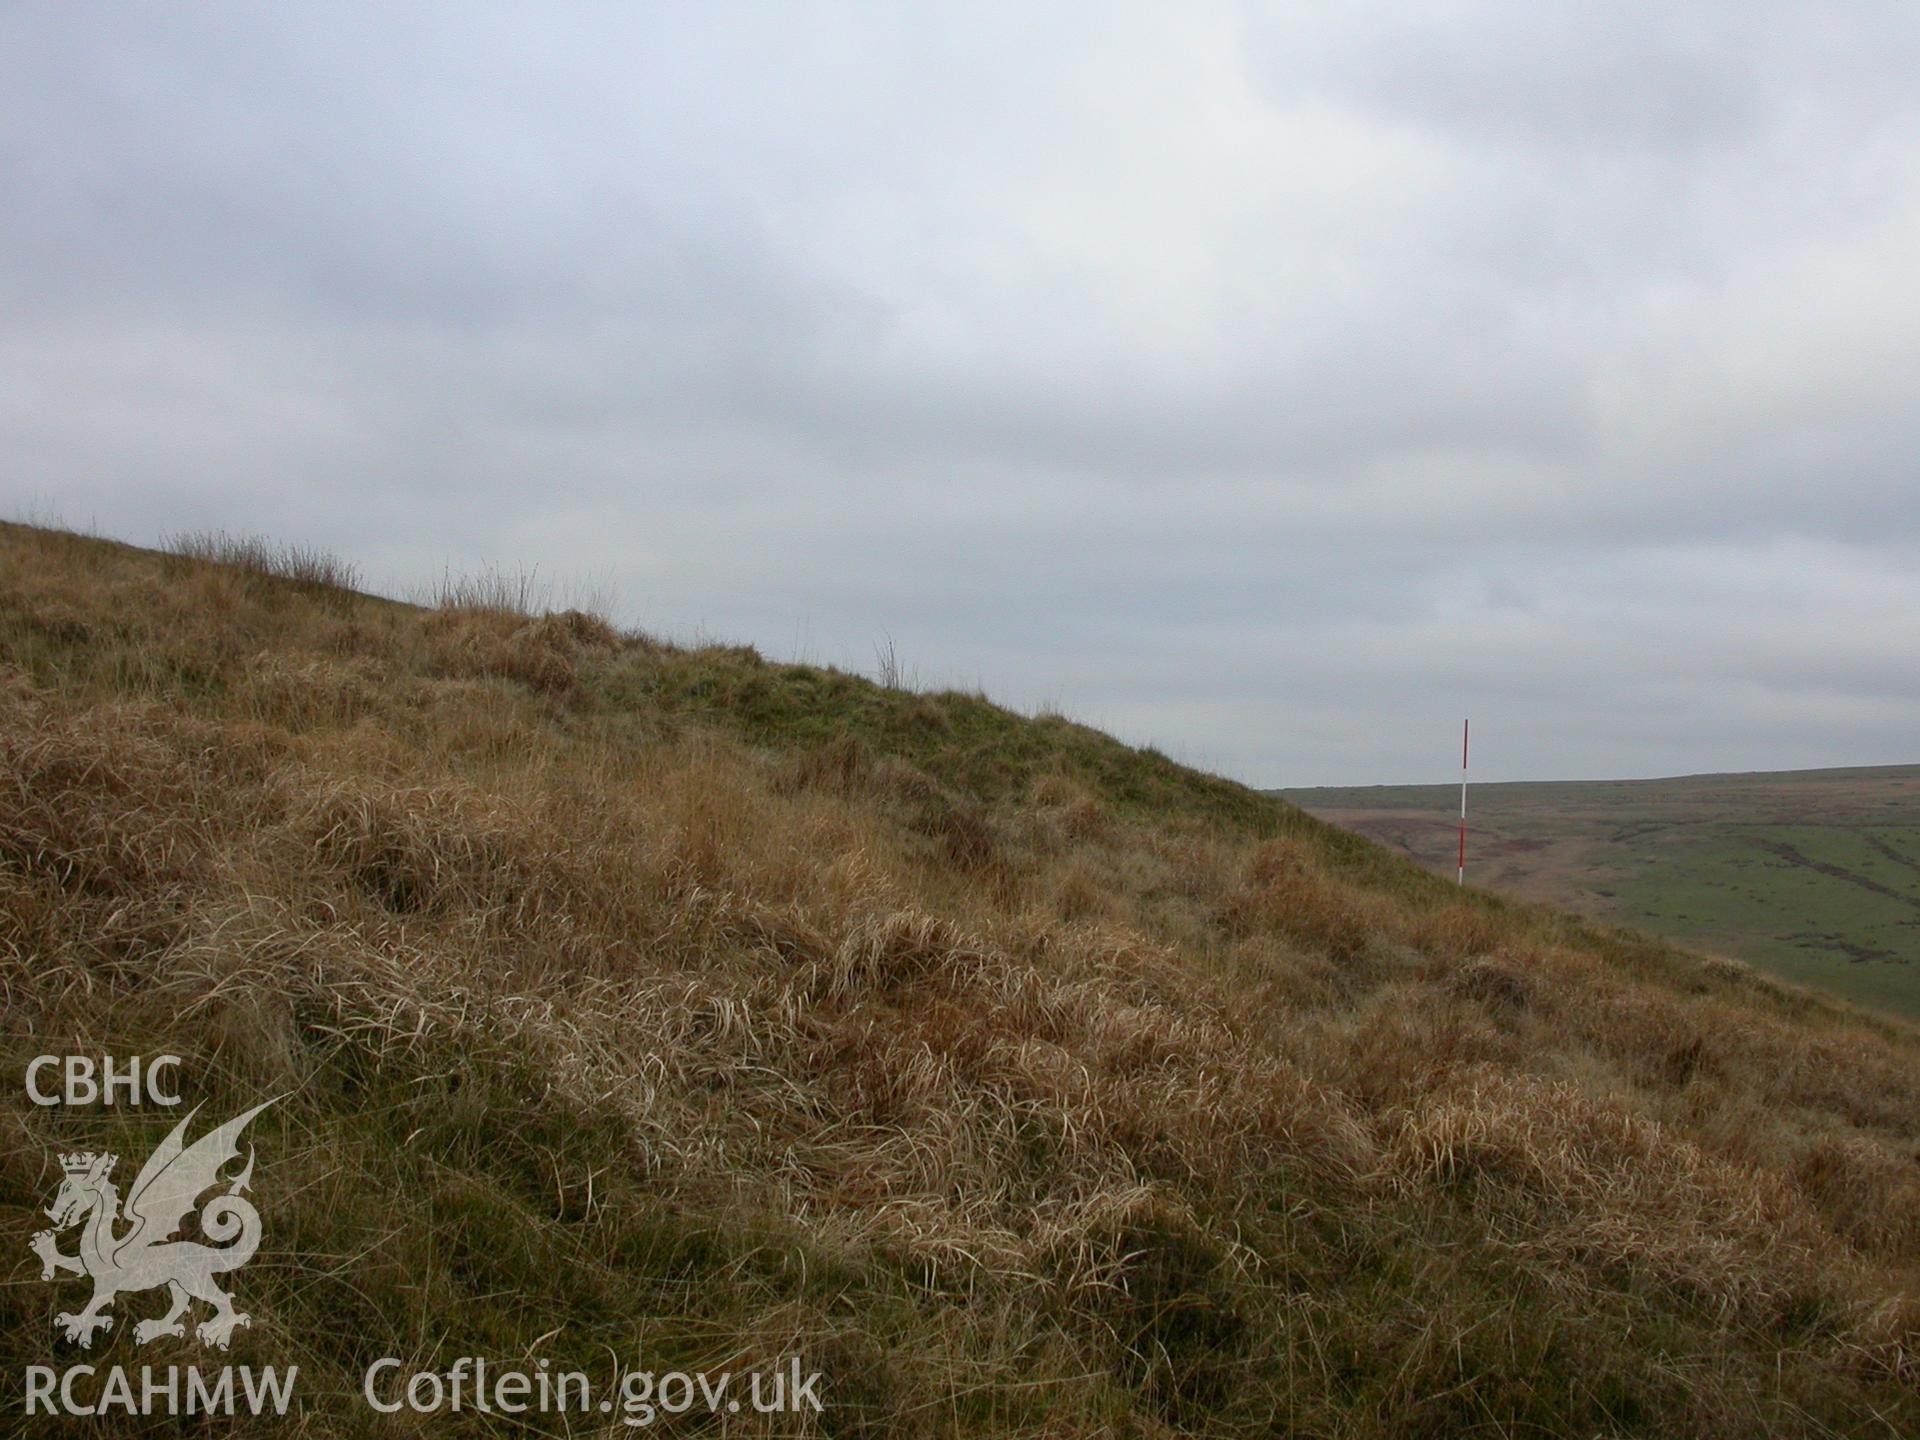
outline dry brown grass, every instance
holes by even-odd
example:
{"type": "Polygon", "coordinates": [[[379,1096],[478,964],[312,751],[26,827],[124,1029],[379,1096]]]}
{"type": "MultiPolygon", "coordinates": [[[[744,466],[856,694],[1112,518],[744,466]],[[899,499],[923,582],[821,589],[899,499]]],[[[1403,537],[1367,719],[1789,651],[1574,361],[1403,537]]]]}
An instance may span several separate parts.
{"type": "MultiPolygon", "coordinates": [[[[1046,771],[1010,799],[968,787],[982,763],[930,696],[893,695],[889,721],[920,750],[836,730],[770,746],[728,711],[691,719],[647,699],[709,683],[704,666],[760,663],[626,639],[584,614],[521,615],[510,605],[295,605],[230,572],[10,527],[0,532],[0,994],[15,1059],[44,1044],[167,1043],[236,1094],[293,1091],[277,1221],[326,1255],[286,1248],[262,1331],[350,1393],[364,1348],[432,1334],[522,1343],[568,1319],[597,1344],[673,1329],[688,1355],[772,1355],[799,1344],[835,1370],[846,1429],[903,1434],[1454,1433],[1477,1413],[1489,1433],[1856,1434],[1920,1416],[1920,1049],[1913,1034],[1669,952],[1624,963],[1600,940],[1548,914],[1507,910],[1338,853],[1281,815],[1265,834],[1202,816],[1129,811],[1123,785],[1046,771]],[[333,1171],[343,1166],[395,1208],[377,1217],[333,1171]],[[600,1288],[536,1302],[572,1265],[600,1288]],[[683,1258],[696,1215],[704,1260],[683,1258]]],[[[3,1243],[21,1253],[54,1120],[9,1121],[3,1243]]],[[[45,1349],[36,1291],[15,1285],[5,1333],[22,1357],[45,1349]]]]}
{"type": "Polygon", "coordinates": [[[306,590],[356,590],[360,583],[357,569],[331,552],[318,547],[214,530],[178,533],[164,541],[164,549],[187,560],[223,567],[259,579],[284,582],[306,590]]]}

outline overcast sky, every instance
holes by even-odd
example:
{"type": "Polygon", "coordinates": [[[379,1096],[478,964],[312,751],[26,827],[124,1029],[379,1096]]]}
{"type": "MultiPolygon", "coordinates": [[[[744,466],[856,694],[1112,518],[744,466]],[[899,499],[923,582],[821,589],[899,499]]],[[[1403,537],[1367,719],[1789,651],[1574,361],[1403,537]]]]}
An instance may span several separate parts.
{"type": "Polygon", "coordinates": [[[0,24],[0,501],[134,542],[210,525],[333,546],[389,591],[486,562],[611,591],[623,622],[871,672],[886,638],[925,684],[977,685],[1023,709],[1043,704],[1261,786],[1448,779],[1466,712],[1485,779],[1605,777],[1920,760],[1920,11],[1908,0],[1646,4],[1151,4],[85,5],[9,2],[0,24]]]}

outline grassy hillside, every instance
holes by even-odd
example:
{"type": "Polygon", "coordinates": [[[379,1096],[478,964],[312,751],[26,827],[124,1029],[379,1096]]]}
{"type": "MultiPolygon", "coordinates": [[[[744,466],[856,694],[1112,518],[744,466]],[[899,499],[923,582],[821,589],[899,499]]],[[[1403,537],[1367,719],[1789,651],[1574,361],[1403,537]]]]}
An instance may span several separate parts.
{"type": "MultiPolygon", "coordinates": [[[[937,1436],[1858,1436],[1920,1433],[1920,1038],[1912,1031],[1646,938],[1470,892],[1288,806],[1057,719],[1026,720],[973,695],[911,693],[733,648],[674,649],[582,614],[518,614],[486,585],[422,609],[351,593],[324,559],[202,544],[192,559],[12,526],[0,528],[0,985],[9,1085],[39,1053],[181,1054],[183,1092],[218,1118],[284,1094],[253,1128],[264,1245],[233,1286],[252,1315],[227,1360],[300,1367],[299,1414],[230,1433],[413,1436],[630,1433],[603,1417],[372,1416],[359,1398],[366,1365],[386,1355],[426,1370],[468,1354],[581,1368],[746,1369],[794,1355],[825,1375],[820,1416],[682,1424],[706,1433],[937,1436]]],[[[71,1149],[145,1156],[172,1122],[154,1110],[35,1109],[16,1091],[0,1133],[0,1374],[80,1358],[52,1324],[86,1294],[78,1279],[44,1283],[28,1249],[71,1149]]],[[[187,1340],[133,1344],[142,1295],[85,1358],[95,1364],[209,1363],[187,1340]]],[[[96,1435],[141,1431],[118,1417],[69,1427],[96,1435]]]]}
{"type": "MultiPolygon", "coordinates": [[[[1920,1018],[1920,766],[1679,777],[1650,781],[1481,785],[1473,791],[1473,876],[1491,889],[1565,906],[1755,962],[1792,981],[1822,986],[1848,998],[1920,1018]]],[[[1286,799],[1450,875],[1455,864],[1456,787],[1426,786],[1283,791],[1286,799]]]]}

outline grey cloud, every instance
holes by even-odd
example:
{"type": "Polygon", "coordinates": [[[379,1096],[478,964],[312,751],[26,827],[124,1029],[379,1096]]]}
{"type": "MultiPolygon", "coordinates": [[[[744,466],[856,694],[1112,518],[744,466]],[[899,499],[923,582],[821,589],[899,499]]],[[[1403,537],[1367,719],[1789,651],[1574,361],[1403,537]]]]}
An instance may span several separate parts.
{"type": "Polygon", "coordinates": [[[634,622],[865,667],[887,633],[922,675],[1064,709],[1263,784],[1444,774],[1459,713],[1486,726],[1490,774],[1591,775],[1909,759],[1920,419],[1909,394],[1920,338],[1907,272],[1920,237],[1920,23],[1903,4],[1551,8],[1481,5],[752,7],[207,5],[183,11],[20,4],[0,16],[0,421],[12,497],[139,541],[194,524],[263,529],[338,546],[401,591],[451,566],[504,562],[610,581],[634,622]]]}

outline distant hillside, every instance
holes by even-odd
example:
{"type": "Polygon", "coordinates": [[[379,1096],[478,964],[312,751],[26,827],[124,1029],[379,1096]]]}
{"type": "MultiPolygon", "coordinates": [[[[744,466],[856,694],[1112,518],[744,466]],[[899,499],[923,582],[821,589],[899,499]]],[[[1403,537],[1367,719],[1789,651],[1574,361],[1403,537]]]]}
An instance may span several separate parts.
{"type": "Polygon", "coordinates": [[[923,693],[727,646],[678,647],[579,612],[541,614],[512,582],[449,583],[429,606],[365,596],[330,557],[203,536],[174,555],[0,525],[0,1222],[0,1351],[8,1434],[486,1437],[632,1434],[613,1412],[372,1414],[362,1394],[383,1359],[430,1381],[469,1358],[569,1374],[817,1373],[820,1414],[655,1414],[660,1433],[955,1440],[1169,1440],[1173,1437],[1802,1440],[1920,1433],[1920,1031],[1643,935],[1451,884],[1293,807],[1055,717],[1026,718],[973,693],[923,693]],[[273,1102],[246,1133],[257,1258],[224,1278],[245,1313],[206,1342],[154,1326],[167,1300],[142,1291],[87,1319],[84,1270],[120,1263],[101,1237],[111,1187],[165,1145],[171,1111],[29,1104],[21,1078],[43,1056],[181,1057],[171,1083],[206,1125],[273,1102]],[[20,1411],[29,1368],[210,1366],[299,1367],[294,1408],[247,1424],[102,1413],[75,1425],[20,1411]]]}
{"type": "MultiPolygon", "coordinates": [[[[1643,781],[1483,784],[1471,790],[1469,879],[1476,885],[1569,908],[1754,961],[1791,980],[1823,987],[1856,1000],[1920,1016],[1920,765],[1698,776],[1643,781]]],[[[1390,847],[1445,875],[1454,874],[1458,787],[1440,786],[1300,789],[1276,792],[1314,814],[1390,847]]]]}

